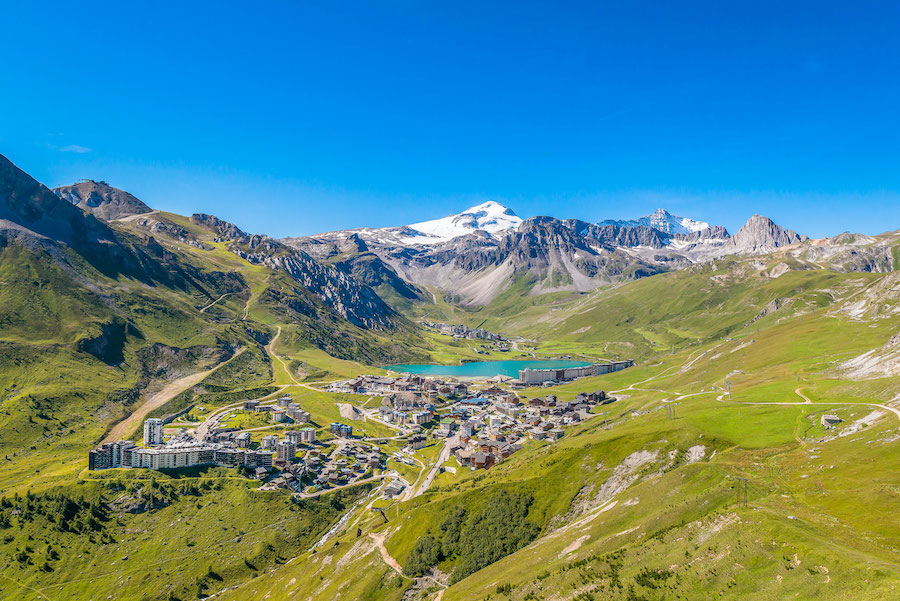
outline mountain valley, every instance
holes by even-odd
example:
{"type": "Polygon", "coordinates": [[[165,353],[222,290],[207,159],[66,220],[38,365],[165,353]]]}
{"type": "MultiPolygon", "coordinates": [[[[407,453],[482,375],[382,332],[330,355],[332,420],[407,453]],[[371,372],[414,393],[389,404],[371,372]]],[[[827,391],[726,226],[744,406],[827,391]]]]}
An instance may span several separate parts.
{"type": "Polygon", "coordinates": [[[398,227],[354,229],[274,240],[204,212],[184,215],[158,210],[105,182],[88,180],[50,190],[0,155],[0,598],[28,601],[67,599],[216,600],[297,599],[470,600],[890,599],[900,588],[900,488],[900,231],[813,239],[754,214],[737,232],[661,210],[635,220],[592,222],[543,216],[522,217],[492,200],[443,218],[398,227]],[[152,418],[173,447],[204,431],[244,437],[261,454],[265,437],[315,430],[297,458],[307,466],[331,461],[337,474],[376,458],[348,482],[323,484],[284,468],[258,474],[243,465],[89,469],[88,451],[123,437],[138,440],[152,418]],[[561,382],[515,384],[504,378],[465,382],[470,393],[434,392],[430,421],[412,425],[384,417],[414,396],[412,388],[368,390],[349,386],[362,375],[393,386],[408,379],[386,367],[397,363],[457,364],[518,359],[578,361],[595,365],[633,359],[634,367],[561,382]],[[463,463],[449,441],[461,435],[468,418],[480,423],[479,445],[517,445],[487,470],[463,463]],[[539,424],[598,390],[612,401],[581,408],[583,416],[531,435],[512,435],[510,412],[539,424]],[[297,420],[272,421],[280,406],[297,420]]]}

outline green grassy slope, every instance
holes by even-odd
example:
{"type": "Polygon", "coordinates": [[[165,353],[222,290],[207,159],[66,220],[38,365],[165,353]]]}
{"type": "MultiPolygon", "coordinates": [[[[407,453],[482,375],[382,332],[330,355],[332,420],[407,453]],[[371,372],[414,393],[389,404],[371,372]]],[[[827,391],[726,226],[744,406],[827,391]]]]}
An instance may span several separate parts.
{"type": "MultiPolygon", "coordinates": [[[[606,407],[609,429],[600,415],[574,428],[556,445],[535,442],[489,471],[442,475],[423,497],[389,505],[387,525],[377,513],[361,512],[328,552],[301,555],[292,565],[258,577],[223,595],[225,599],[255,599],[277,591],[291,598],[434,598],[444,589],[442,599],[652,599],[891,598],[900,582],[900,533],[894,512],[899,500],[894,475],[900,466],[900,417],[884,407],[900,394],[900,382],[891,377],[850,377],[840,364],[887,343],[900,326],[897,315],[871,317],[891,303],[879,294],[894,289],[894,275],[792,270],[777,278],[750,262],[737,260],[686,272],[658,276],[583,297],[531,327],[540,354],[575,349],[612,356],[615,344],[643,359],[637,368],[552,389],[564,401],[583,390],[610,390],[619,400],[606,407]],[[501,490],[531,497],[525,520],[541,530],[535,542],[457,581],[451,575],[473,561],[472,553],[452,546],[441,552],[447,519],[462,508],[473,521],[501,490]],[[408,572],[400,576],[386,562],[370,534],[385,540],[385,550],[408,572]],[[845,421],[832,431],[818,424],[823,413],[835,413],[845,421]],[[424,563],[434,563],[436,580],[412,579],[424,563]],[[675,419],[669,419],[665,405],[674,405],[675,419]],[[418,543],[431,538],[438,547],[418,543]]],[[[520,394],[531,397],[547,391],[533,388],[520,394]]]]}
{"type": "MultiPolygon", "coordinates": [[[[297,384],[379,371],[378,366],[400,358],[450,362],[479,358],[472,343],[407,329],[390,334],[362,330],[338,318],[285,274],[244,262],[206,230],[175,214],[161,217],[189,234],[191,242],[156,231],[153,245],[137,224],[115,225],[130,244],[145,244],[162,265],[177,267],[178,279],[153,285],[122,275],[103,275],[73,256],[63,264],[28,246],[7,245],[0,261],[0,491],[0,598],[51,599],[185,599],[220,593],[217,598],[379,599],[434,598],[443,589],[443,599],[649,599],[891,598],[900,570],[897,521],[900,418],[884,406],[900,395],[896,377],[850,375],[841,363],[887,344],[900,328],[895,274],[838,273],[772,260],[732,259],[584,294],[528,295],[528,282],[518,282],[484,309],[462,310],[438,295],[434,303],[405,302],[408,317],[466,323],[528,338],[519,349],[496,357],[543,356],[634,357],[639,365],[624,372],[555,387],[552,391],[566,401],[582,390],[605,389],[619,399],[553,444],[533,442],[488,472],[444,472],[420,498],[383,503],[388,522],[363,503],[329,545],[311,551],[311,543],[362,493],[330,494],[297,507],[284,493],[260,493],[234,471],[220,470],[169,476],[135,472],[84,473],[86,450],[166,382],[237,357],[153,412],[161,416],[202,404],[205,412],[250,398],[291,392],[322,429],[340,416],[335,403],[344,399],[297,384]],[[845,420],[835,431],[822,429],[818,419],[827,411],[845,420]],[[127,507],[153,497],[159,505],[130,514],[127,507]],[[385,560],[387,555],[403,566],[399,575],[385,560]]],[[[353,424],[364,435],[386,437],[394,432],[378,423],[353,424]]]]}

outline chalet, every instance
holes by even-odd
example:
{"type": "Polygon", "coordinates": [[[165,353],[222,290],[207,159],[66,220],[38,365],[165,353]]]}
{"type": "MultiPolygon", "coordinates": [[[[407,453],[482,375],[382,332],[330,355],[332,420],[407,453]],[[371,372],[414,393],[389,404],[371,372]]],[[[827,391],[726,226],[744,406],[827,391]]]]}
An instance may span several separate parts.
{"type": "Polygon", "coordinates": [[[507,443],[500,446],[499,451],[499,455],[503,460],[519,450],[521,450],[521,445],[507,443]]]}
{"type": "Polygon", "coordinates": [[[408,447],[413,450],[417,450],[422,448],[427,445],[427,438],[423,435],[414,435],[408,438],[408,447]]]}
{"type": "Polygon", "coordinates": [[[586,419],[590,417],[590,405],[585,403],[581,403],[574,406],[574,410],[577,415],[582,419],[586,419]]]}
{"type": "Polygon", "coordinates": [[[495,457],[491,454],[480,452],[473,453],[469,464],[476,469],[488,469],[495,464],[495,457]]]}
{"type": "Polygon", "coordinates": [[[416,408],[422,405],[421,397],[418,393],[407,391],[402,391],[400,392],[396,392],[385,398],[393,407],[395,410],[408,411],[416,408]]]}
{"type": "Polygon", "coordinates": [[[466,467],[471,466],[471,459],[475,452],[470,450],[464,449],[459,449],[454,453],[457,459],[461,466],[466,467]]]}
{"type": "Polygon", "coordinates": [[[397,495],[402,492],[405,487],[403,483],[398,480],[393,480],[384,488],[383,495],[386,497],[392,497],[397,495]]]}
{"type": "Polygon", "coordinates": [[[452,430],[455,423],[454,419],[447,417],[440,420],[440,429],[441,433],[445,435],[449,435],[452,430]]]}
{"type": "Polygon", "coordinates": [[[517,417],[519,413],[520,409],[518,405],[513,403],[503,402],[497,404],[497,410],[503,414],[513,418],[517,417]]]}
{"type": "Polygon", "coordinates": [[[585,392],[579,393],[574,400],[578,403],[600,403],[607,399],[605,391],[598,390],[590,393],[585,392]]]}
{"type": "Polygon", "coordinates": [[[468,394],[468,386],[463,383],[456,383],[451,386],[451,396],[457,397],[464,396],[468,394]]]}
{"type": "Polygon", "coordinates": [[[483,453],[492,453],[490,454],[498,453],[503,445],[499,442],[492,440],[488,440],[480,439],[477,444],[478,450],[483,453]]]}

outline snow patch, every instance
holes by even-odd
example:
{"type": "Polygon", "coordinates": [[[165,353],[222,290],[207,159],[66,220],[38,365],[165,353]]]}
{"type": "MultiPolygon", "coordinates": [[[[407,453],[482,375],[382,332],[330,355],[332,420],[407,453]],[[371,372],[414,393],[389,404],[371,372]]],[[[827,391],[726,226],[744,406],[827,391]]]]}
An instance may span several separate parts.
{"type": "Polygon", "coordinates": [[[517,228],[523,220],[510,209],[496,202],[490,201],[470,208],[459,214],[453,215],[438,219],[411,224],[408,228],[421,233],[422,237],[409,237],[401,240],[408,244],[436,244],[442,242],[446,242],[458,237],[468,235],[479,230],[495,235],[517,228]]]}

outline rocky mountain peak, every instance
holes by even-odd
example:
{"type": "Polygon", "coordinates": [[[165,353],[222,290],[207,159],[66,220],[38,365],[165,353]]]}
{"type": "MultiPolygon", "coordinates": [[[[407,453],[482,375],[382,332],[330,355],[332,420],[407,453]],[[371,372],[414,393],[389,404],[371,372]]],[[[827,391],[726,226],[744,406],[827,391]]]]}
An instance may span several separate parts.
{"type": "Polygon", "coordinates": [[[62,200],[45,187],[15,165],[4,156],[0,155],[0,229],[13,230],[51,240],[61,241],[73,246],[98,246],[100,241],[114,240],[115,236],[106,225],[79,210],[71,204],[62,200]]]}
{"type": "Polygon", "coordinates": [[[515,229],[523,221],[511,209],[495,201],[490,201],[471,207],[458,214],[438,219],[411,224],[407,228],[417,234],[408,239],[408,243],[423,244],[433,244],[443,242],[478,231],[485,231],[491,234],[496,235],[515,229]]]}
{"type": "Polygon", "coordinates": [[[100,219],[107,220],[151,212],[153,210],[139,199],[127,192],[111,186],[103,181],[83,180],[77,183],[52,189],[56,195],[100,219]]]}
{"type": "Polygon", "coordinates": [[[740,254],[754,254],[771,252],[780,247],[786,246],[807,240],[808,238],[789,229],[783,228],[767,217],[754,214],[728,242],[726,246],[732,252],[736,252],[740,254]]]}
{"type": "Polygon", "coordinates": [[[674,215],[665,209],[660,208],[652,213],[634,220],[606,220],[599,223],[599,225],[614,225],[622,227],[649,227],[669,235],[684,234],[691,234],[710,227],[709,223],[693,219],[674,215]]]}

